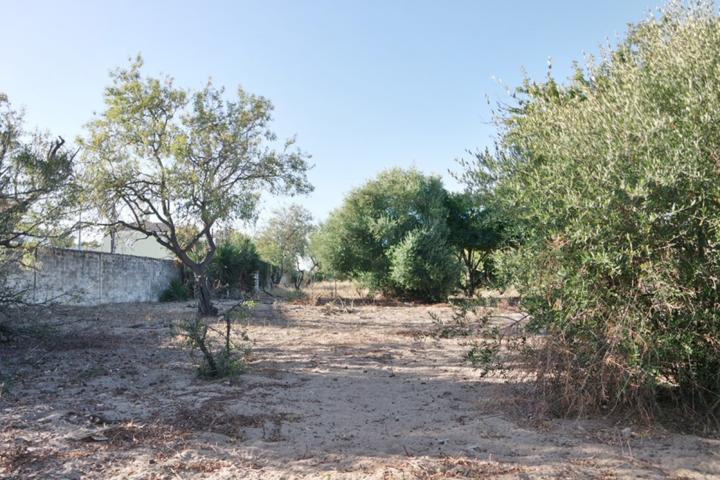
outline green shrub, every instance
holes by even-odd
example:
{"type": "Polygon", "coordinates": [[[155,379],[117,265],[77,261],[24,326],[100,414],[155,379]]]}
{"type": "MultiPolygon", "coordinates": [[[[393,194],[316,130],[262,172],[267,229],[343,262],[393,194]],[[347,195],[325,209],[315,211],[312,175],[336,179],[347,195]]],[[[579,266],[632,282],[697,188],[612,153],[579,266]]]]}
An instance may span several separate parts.
{"type": "Polygon", "coordinates": [[[241,331],[239,336],[243,343],[239,344],[233,339],[232,325],[250,317],[255,306],[254,302],[246,301],[233,307],[229,310],[224,312],[220,318],[224,324],[223,331],[213,328],[207,323],[208,319],[197,315],[190,319],[180,322],[177,326],[177,331],[185,340],[186,345],[191,349],[191,355],[198,349],[202,355],[198,368],[198,375],[202,378],[211,379],[238,375],[245,372],[247,364],[247,359],[251,352],[250,339],[245,331],[241,331]]]}
{"type": "Polygon", "coordinates": [[[255,245],[250,238],[239,233],[234,233],[226,240],[219,244],[209,268],[209,274],[211,281],[216,288],[216,293],[250,292],[254,289],[255,283],[254,275],[259,270],[261,265],[260,258],[255,245]]]}
{"type": "Polygon", "coordinates": [[[193,296],[191,290],[184,284],[182,280],[177,279],[173,279],[170,284],[161,294],[159,298],[159,302],[185,301],[190,300],[193,296]]]}
{"type": "Polygon", "coordinates": [[[385,172],[349,194],[340,208],[334,211],[313,238],[313,251],[317,255],[322,270],[336,277],[356,280],[371,290],[389,295],[424,301],[444,300],[460,279],[458,261],[448,243],[446,192],[439,178],[423,175],[416,170],[393,169],[385,172]]]}
{"type": "Polygon", "coordinates": [[[483,341],[473,343],[470,349],[466,353],[465,358],[472,366],[481,370],[481,375],[485,376],[491,371],[495,369],[499,348],[499,343],[483,341]]]}
{"type": "Polygon", "coordinates": [[[444,301],[453,290],[457,287],[460,276],[460,265],[450,253],[444,229],[440,227],[414,230],[408,233],[403,240],[389,250],[388,255],[390,262],[390,278],[396,288],[404,294],[412,298],[418,298],[429,301],[444,301]]]}
{"type": "MultiPolygon", "coordinates": [[[[677,1],[659,17],[632,27],[626,39],[563,86],[551,78],[541,83],[527,81],[518,92],[518,105],[503,113],[504,136],[494,178],[499,182],[495,193],[516,216],[515,223],[524,226],[524,246],[502,256],[503,269],[509,270],[532,320],[531,329],[544,333],[541,351],[535,356],[540,388],[557,401],[558,411],[582,413],[628,407],[648,418],[657,412],[658,399],[669,397],[690,411],[717,411],[720,406],[720,187],[718,180],[720,143],[720,23],[711,2],[685,6],[677,1]]],[[[477,165],[477,172],[487,172],[487,163],[477,165]]]]}

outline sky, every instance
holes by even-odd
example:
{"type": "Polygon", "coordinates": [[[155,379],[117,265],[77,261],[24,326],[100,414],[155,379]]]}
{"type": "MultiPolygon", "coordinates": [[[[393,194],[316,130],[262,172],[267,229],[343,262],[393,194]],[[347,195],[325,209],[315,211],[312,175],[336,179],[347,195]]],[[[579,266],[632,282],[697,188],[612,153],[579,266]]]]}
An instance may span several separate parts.
{"type": "Polygon", "coordinates": [[[319,221],[340,204],[346,193],[390,167],[416,167],[425,173],[441,175],[449,189],[460,189],[447,170],[458,171],[455,159],[492,144],[496,131],[492,121],[492,108],[509,100],[508,90],[520,85],[525,74],[537,80],[545,77],[550,58],[556,78],[567,78],[573,62],[624,35],[628,23],[641,20],[664,3],[658,0],[443,0],[300,0],[176,1],[0,0],[0,91],[7,94],[14,106],[25,108],[27,127],[38,127],[71,140],[83,132],[83,127],[103,106],[103,88],[109,84],[109,72],[140,52],[145,57],[145,73],[173,75],[178,86],[200,89],[209,77],[232,93],[239,84],[249,92],[269,97],[275,106],[273,128],[281,138],[297,135],[297,145],[312,156],[309,177],[316,190],[308,196],[291,199],[264,197],[262,218],[293,201],[306,206],[319,221]]]}

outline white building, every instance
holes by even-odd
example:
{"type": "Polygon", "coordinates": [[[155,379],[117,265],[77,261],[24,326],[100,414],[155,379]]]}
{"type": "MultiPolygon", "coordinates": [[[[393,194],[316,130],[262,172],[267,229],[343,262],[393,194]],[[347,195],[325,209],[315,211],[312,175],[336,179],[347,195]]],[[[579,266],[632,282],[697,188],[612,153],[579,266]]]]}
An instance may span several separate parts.
{"type": "MultiPolygon", "coordinates": [[[[136,231],[121,227],[116,233],[115,253],[154,258],[163,259],[173,259],[176,257],[167,249],[158,243],[154,237],[145,235],[136,231]]],[[[103,239],[100,251],[107,252],[111,252],[111,239],[110,235],[106,235],[103,239]]]]}

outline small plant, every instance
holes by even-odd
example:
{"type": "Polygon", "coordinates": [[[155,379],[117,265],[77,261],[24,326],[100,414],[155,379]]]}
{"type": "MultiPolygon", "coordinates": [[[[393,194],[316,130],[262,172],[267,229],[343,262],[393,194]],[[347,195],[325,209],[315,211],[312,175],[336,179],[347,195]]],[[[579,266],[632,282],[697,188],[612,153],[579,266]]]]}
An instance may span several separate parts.
{"type": "Polygon", "coordinates": [[[471,332],[467,325],[465,318],[454,318],[450,322],[445,321],[437,314],[433,312],[429,312],[428,315],[432,318],[434,326],[433,331],[433,336],[440,338],[451,338],[461,336],[468,336],[471,332]]]}
{"type": "Polygon", "coordinates": [[[161,294],[159,298],[160,302],[186,301],[192,298],[192,292],[185,285],[182,281],[178,279],[173,279],[170,284],[161,294]]]}
{"type": "Polygon", "coordinates": [[[481,376],[484,376],[491,372],[502,368],[502,363],[498,360],[498,355],[501,345],[500,339],[496,337],[489,340],[485,340],[473,342],[470,349],[466,354],[466,360],[475,368],[481,369],[481,376]]]}
{"type": "Polygon", "coordinates": [[[184,336],[187,344],[193,353],[197,348],[202,354],[202,361],[198,369],[199,375],[203,378],[219,378],[237,375],[243,373],[246,368],[246,362],[251,350],[249,345],[250,339],[245,331],[241,332],[240,337],[244,343],[239,345],[232,342],[232,324],[245,319],[249,317],[254,306],[254,302],[244,301],[225,312],[220,318],[224,323],[224,331],[217,330],[209,325],[204,318],[196,314],[192,319],[179,324],[180,334],[184,336]]]}
{"type": "Polygon", "coordinates": [[[513,319],[509,317],[497,316],[496,319],[504,318],[511,321],[501,326],[488,324],[490,317],[485,315],[483,325],[480,331],[480,339],[473,341],[470,345],[470,350],[466,353],[465,358],[473,367],[481,370],[481,377],[493,372],[500,372],[506,370],[507,358],[502,358],[500,354],[502,350],[509,354],[517,354],[522,358],[527,359],[531,353],[528,348],[527,338],[524,329],[529,317],[526,315],[518,319],[513,319]]]}
{"type": "Polygon", "coordinates": [[[486,324],[489,318],[487,315],[479,315],[479,309],[484,305],[478,300],[462,300],[454,303],[453,306],[452,316],[450,321],[445,321],[437,314],[433,312],[429,312],[429,316],[433,319],[434,327],[434,331],[433,336],[440,338],[451,338],[461,336],[468,336],[472,334],[473,329],[467,316],[472,315],[477,317],[480,323],[478,328],[483,328],[486,324]]]}

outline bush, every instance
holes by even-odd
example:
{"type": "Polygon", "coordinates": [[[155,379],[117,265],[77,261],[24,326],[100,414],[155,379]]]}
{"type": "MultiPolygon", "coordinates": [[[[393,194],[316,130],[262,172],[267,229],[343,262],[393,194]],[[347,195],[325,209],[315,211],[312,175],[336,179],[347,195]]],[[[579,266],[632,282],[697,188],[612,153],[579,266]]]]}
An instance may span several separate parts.
{"type": "Polygon", "coordinates": [[[409,232],[400,243],[392,247],[388,253],[390,261],[390,278],[398,290],[412,298],[420,298],[425,300],[438,302],[447,299],[448,295],[457,287],[460,274],[460,267],[457,261],[448,261],[448,247],[443,229],[437,228],[420,229],[409,232]]]}
{"type": "Polygon", "coordinates": [[[186,301],[193,298],[192,291],[184,284],[182,280],[177,279],[173,279],[170,284],[161,294],[159,298],[159,302],[186,301]]]}
{"type": "Polygon", "coordinates": [[[253,290],[255,285],[255,280],[254,276],[261,266],[260,258],[255,245],[249,237],[235,232],[225,241],[219,244],[209,268],[209,275],[217,293],[224,292],[230,295],[237,292],[249,292],[253,290]]]}
{"type": "Polygon", "coordinates": [[[426,176],[415,170],[394,169],[382,173],[375,179],[350,193],[340,208],[332,213],[313,240],[313,249],[323,271],[337,278],[349,278],[358,281],[368,288],[389,295],[424,301],[443,300],[459,281],[458,261],[448,243],[446,192],[439,178],[426,176]]]}
{"type": "Polygon", "coordinates": [[[531,329],[546,333],[541,350],[535,357],[540,387],[555,400],[559,412],[585,413],[627,407],[649,418],[657,412],[659,398],[670,398],[690,411],[717,411],[720,407],[720,239],[720,185],[717,174],[720,143],[720,81],[716,64],[720,53],[720,23],[710,3],[687,7],[677,2],[660,17],[634,26],[620,45],[563,86],[551,78],[541,84],[527,81],[518,94],[518,105],[503,114],[504,135],[495,178],[500,180],[495,193],[525,228],[523,246],[503,257],[504,268],[510,269],[524,306],[532,316],[531,329]]]}
{"type": "Polygon", "coordinates": [[[239,334],[243,344],[237,344],[233,342],[232,328],[233,324],[248,318],[256,305],[252,302],[243,302],[224,312],[221,319],[224,323],[224,331],[222,332],[210,327],[200,315],[196,315],[191,319],[178,323],[178,331],[185,339],[186,344],[191,350],[191,354],[199,349],[202,355],[200,364],[198,366],[198,375],[202,378],[212,379],[237,375],[243,373],[246,369],[246,360],[250,353],[250,339],[244,331],[239,334]]]}

